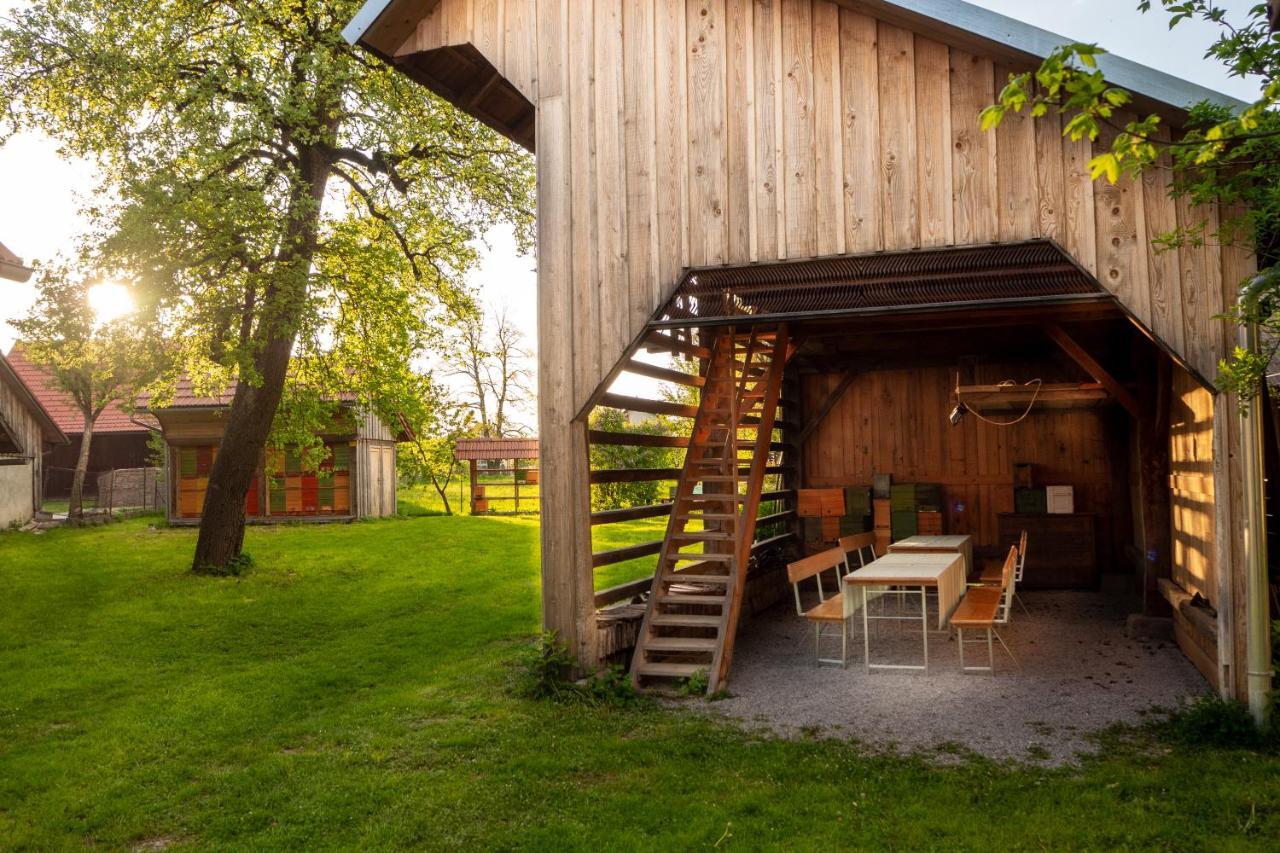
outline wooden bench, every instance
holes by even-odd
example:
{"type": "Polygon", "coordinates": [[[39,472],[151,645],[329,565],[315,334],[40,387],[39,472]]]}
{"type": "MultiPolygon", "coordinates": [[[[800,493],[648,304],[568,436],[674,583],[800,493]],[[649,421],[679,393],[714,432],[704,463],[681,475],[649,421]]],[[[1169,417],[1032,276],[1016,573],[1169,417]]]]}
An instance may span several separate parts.
{"type": "MultiPolygon", "coordinates": [[[[1024,528],[1021,532],[1017,546],[1017,559],[1014,570],[1013,580],[1015,587],[1023,582],[1027,553],[1028,533],[1024,528]]],[[[999,565],[993,564],[985,568],[979,576],[979,583],[988,586],[994,586],[998,587],[1003,585],[1003,564],[999,565]]],[[[1015,590],[1011,599],[1021,606],[1025,613],[1030,613],[1015,590]]],[[[1007,614],[1004,614],[1001,621],[1007,621],[1007,614]]]]}
{"type": "Polygon", "coordinates": [[[842,548],[836,547],[788,564],[787,569],[789,582],[793,585],[797,613],[815,625],[815,652],[819,662],[847,665],[848,624],[845,616],[844,607],[843,576],[848,573],[846,554],[842,548]],[[842,652],[840,660],[821,658],[822,630],[824,626],[838,623],[841,627],[841,640],[842,652]],[[820,603],[806,610],[801,602],[800,583],[811,578],[816,580],[820,603]],[[836,573],[836,591],[828,597],[823,586],[822,574],[831,569],[836,573]]]}
{"type": "Polygon", "coordinates": [[[1009,602],[1015,589],[1014,575],[1018,554],[1017,547],[1011,547],[1002,566],[1000,587],[985,586],[970,588],[950,618],[950,623],[957,631],[960,664],[962,671],[977,671],[994,673],[994,651],[993,640],[998,641],[1013,660],[1013,655],[996,629],[996,625],[1007,623],[1009,602]],[[964,648],[966,642],[983,642],[964,640],[965,629],[984,631],[989,660],[987,667],[965,665],[964,648]]]}

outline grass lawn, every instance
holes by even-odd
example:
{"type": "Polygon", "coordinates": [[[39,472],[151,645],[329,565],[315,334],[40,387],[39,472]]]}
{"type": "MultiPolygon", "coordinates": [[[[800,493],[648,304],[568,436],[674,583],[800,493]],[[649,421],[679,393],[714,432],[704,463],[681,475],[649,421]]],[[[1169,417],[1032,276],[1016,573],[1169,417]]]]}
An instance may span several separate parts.
{"type": "Polygon", "coordinates": [[[99,847],[262,849],[445,847],[570,849],[803,848],[1263,848],[1280,839],[1280,760],[1249,751],[1172,748],[1145,732],[1111,738],[1105,756],[1062,770],[999,766],[975,758],[944,767],[920,757],[878,757],[855,745],[819,738],[783,741],[691,711],[594,709],[515,699],[507,689],[511,660],[537,626],[536,518],[436,516],[321,527],[252,528],[247,543],[257,565],[241,579],[196,578],[186,572],[194,531],[150,528],[148,518],[82,530],[0,534],[0,574],[5,604],[0,625],[0,848],[45,850],[99,847]]]}

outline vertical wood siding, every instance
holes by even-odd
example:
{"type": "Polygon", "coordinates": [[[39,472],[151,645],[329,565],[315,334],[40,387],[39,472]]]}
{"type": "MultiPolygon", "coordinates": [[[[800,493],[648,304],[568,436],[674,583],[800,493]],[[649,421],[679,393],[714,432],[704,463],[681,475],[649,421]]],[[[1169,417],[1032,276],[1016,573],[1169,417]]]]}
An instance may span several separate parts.
{"type": "MultiPolygon", "coordinates": [[[[1225,323],[1212,318],[1230,299],[1248,264],[1238,251],[1209,247],[1155,255],[1148,244],[1154,234],[1202,215],[1168,199],[1166,179],[1159,173],[1113,185],[1091,182],[1087,167],[1094,145],[1064,140],[1055,125],[1012,116],[996,133],[981,132],[977,116],[1018,68],[877,20],[850,3],[799,0],[438,0],[396,55],[469,41],[536,105],[539,188],[539,376],[544,498],[559,511],[543,514],[544,617],[590,660],[591,578],[585,426],[577,419],[688,267],[1051,236],[1195,370],[1210,378],[1229,344],[1225,323]]],[[[932,441],[984,481],[1001,475],[1005,450],[982,432],[956,430],[881,442],[904,466],[932,441]]],[[[1240,531],[1219,500],[1215,562],[1230,560],[1240,531]]],[[[1214,455],[1220,495],[1237,493],[1233,453],[1214,455]]],[[[1213,439],[1220,448],[1235,447],[1232,417],[1214,418],[1213,439]]],[[[847,466],[863,450],[856,446],[824,449],[847,466]]],[[[979,496],[986,506],[1004,506],[1004,496],[979,496]]]]}

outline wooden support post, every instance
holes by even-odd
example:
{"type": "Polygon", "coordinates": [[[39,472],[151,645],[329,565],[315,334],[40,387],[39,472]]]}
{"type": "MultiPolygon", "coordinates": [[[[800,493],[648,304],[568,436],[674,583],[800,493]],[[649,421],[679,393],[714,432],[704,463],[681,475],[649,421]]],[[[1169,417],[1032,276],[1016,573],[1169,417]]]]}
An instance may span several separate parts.
{"type": "Polygon", "coordinates": [[[477,475],[477,461],[473,459],[469,461],[470,483],[470,515],[476,515],[476,497],[477,475]]]}
{"type": "Polygon", "coordinates": [[[1172,389],[1171,362],[1161,353],[1153,353],[1154,361],[1142,374],[1153,376],[1153,381],[1140,383],[1142,417],[1136,421],[1138,460],[1138,514],[1135,523],[1141,548],[1143,614],[1150,616],[1167,616],[1169,612],[1167,603],[1158,590],[1159,579],[1171,577],[1171,504],[1169,488],[1170,466],[1170,400],[1172,389]]]}
{"type": "Polygon", "coordinates": [[[1136,398],[1062,328],[1056,324],[1046,324],[1044,328],[1051,339],[1074,361],[1124,407],[1135,420],[1141,420],[1142,414],[1141,409],[1136,398]]]}

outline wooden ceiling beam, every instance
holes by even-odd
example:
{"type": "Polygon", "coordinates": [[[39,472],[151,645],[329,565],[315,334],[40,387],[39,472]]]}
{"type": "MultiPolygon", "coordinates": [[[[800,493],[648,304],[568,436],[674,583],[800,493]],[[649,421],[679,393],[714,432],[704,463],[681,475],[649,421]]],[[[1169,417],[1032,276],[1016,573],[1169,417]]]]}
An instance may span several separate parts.
{"type": "Polygon", "coordinates": [[[1141,420],[1141,409],[1135,397],[1120,383],[1072,337],[1059,325],[1051,323],[1044,326],[1046,333],[1062,350],[1124,407],[1135,420],[1141,420]]]}

